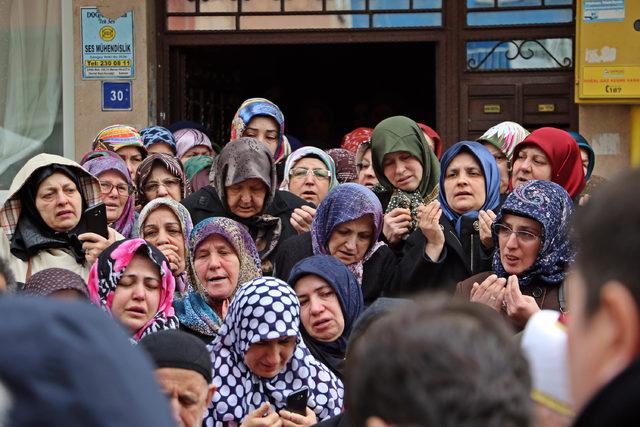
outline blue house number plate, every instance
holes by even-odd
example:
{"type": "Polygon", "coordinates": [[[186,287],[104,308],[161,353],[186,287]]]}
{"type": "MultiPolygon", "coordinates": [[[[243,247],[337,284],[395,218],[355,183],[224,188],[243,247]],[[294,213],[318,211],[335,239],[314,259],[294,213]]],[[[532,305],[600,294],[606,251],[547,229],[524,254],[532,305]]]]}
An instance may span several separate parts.
{"type": "Polygon", "coordinates": [[[102,111],[113,111],[132,110],[131,93],[131,81],[123,82],[112,82],[102,81],[102,111]]]}

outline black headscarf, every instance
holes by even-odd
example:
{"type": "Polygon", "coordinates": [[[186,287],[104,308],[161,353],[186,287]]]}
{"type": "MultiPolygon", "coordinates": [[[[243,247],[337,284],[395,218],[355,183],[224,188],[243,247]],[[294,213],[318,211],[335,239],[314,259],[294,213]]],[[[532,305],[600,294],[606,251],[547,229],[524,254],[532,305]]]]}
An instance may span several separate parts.
{"type": "Polygon", "coordinates": [[[22,208],[16,229],[11,241],[10,250],[13,255],[25,262],[42,250],[56,248],[69,249],[79,265],[84,263],[84,252],[82,248],[82,243],[77,236],[85,232],[84,213],[77,225],[71,230],[64,232],[56,232],[47,225],[39,213],[35,202],[38,189],[42,182],[55,173],[62,173],[74,182],[81,196],[83,213],[86,207],[86,198],[76,172],[71,168],[65,165],[51,164],[34,171],[20,191],[20,197],[22,208]]]}

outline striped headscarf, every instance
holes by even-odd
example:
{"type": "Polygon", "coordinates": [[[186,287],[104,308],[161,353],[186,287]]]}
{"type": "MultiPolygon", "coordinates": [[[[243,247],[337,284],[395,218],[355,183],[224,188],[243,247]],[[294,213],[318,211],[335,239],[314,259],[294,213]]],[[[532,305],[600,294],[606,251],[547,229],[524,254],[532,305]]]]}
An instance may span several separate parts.
{"type": "Polygon", "coordinates": [[[144,206],[149,200],[147,200],[143,189],[152,171],[154,166],[159,165],[163,167],[172,175],[180,180],[181,193],[183,200],[188,194],[188,182],[184,173],[183,167],[181,163],[176,157],[163,153],[154,153],[142,161],[137,169],[135,181],[137,194],[137,203],[144,206]]]}
{"type": "Polygon", "coordinates": [[[127,125],[117,125],[109,126],[100,131],[95,138],[92,145],[92,150],[106,150],[117,151],[122,148],[132,146],[138,148],[142,155],[145,156],[146,152],[141,136],[137,129],[127,125]]]}
{"type": "Polygon", "coordinates": [[[529,132],[516,122],[504,121],[488,129],[477,141],[482,143],[486,142],[491,144],[499,150],[506,156],[510,171],[511,169],[513,152],[516,146],[526,138],[529,134],[529,132]]]}
{"type": "Polygon", "coordinates": [[[197,146],[204,146],[208,148],[213,155],[213,149],[212,144],[208,136],[203,132],[199,130],[191,128],[187,128],[176,131],[174,135],[176,143],[176,157],[180,159],[191,149],[197,146]]]}
{"type": "Polygon", "coordinates": [[[270,117],[275,120],[278,125],[278,144],[273,156],[276,163],[284,159],[286,155],[284,134],[285,120],[281,110],[272,102],[264,98],[251,98],[243,102],[236,113],[232,121],[231,128],[231,141],[235,140],[243,136],[243,132],[253,117],[258,116],[265,116],[270,117]]]}

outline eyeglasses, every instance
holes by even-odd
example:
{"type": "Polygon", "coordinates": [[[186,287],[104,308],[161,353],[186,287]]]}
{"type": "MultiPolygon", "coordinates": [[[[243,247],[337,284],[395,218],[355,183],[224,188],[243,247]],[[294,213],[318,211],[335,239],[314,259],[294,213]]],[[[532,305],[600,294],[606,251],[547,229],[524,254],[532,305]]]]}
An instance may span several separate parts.
{"type": "Polygon", "coordinates": [[[155,181],[151,181],[147,183],[142,187],[145,192],[150,192],[154,193],[157,192],[161,184],[166,189],[173,189],[181,184],[181,180],[177,178],[168,178],[159,182],[155,181]]]}
{"type": "Polygon", "coordinates": [[[522,243],[531,243],[535,241],[540,239],[540,236],[527,231],[521,230],[516,231],[505,225],[497,223],[493,225],[493,229],[499,239],[507,240],[510,238],[511,234],[515,234],[518,241],[522,243]]]}
{"type": "Polygon", "coordinates": [[[292,177],[305,177],[311,172],[314,177],[321,179],[329,179],[331,176],[331,172],[325,169],[319,168],[315,168],[311,169],[304,167],[300,167],[296,168],[292,168],[288,174],[292,177]]]}
{"type": "Polygon", "coordinates": [[[101,194],[107,194],[111,193],[114,187],[116,188],[117,192],[120,196],[127,196],[131,194],[132,188],[128,185],[124,184],[120,184],[116,185],[110,182],[105,182],[101,181],[100,184],[101,194]]]}

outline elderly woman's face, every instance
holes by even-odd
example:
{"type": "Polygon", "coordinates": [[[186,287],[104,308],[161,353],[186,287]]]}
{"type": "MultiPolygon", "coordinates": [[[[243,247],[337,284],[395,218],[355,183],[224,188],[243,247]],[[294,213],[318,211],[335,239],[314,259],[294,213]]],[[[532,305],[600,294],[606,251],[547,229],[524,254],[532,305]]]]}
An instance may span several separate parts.
{"type": "Polygon", "coordinates": [[[444,189],[447,202],[453,211],[460,215],[475,210],[479,210],[484,203],[486,198],[485,181],[483,173],[481,168],[474,156],[466,152],[461,152],[451,160],[445,172],[444,183],[444,189]]]}
{"type": "Polygon", "coordinates": [[[181,179],[173,175],[162,165],[155,165],[152,170],[143,186],[144,193],[147,200],[150,201],[160,197],[170,197],[178,202],[182,200],[181,179]]]}
{"type": "Polygon", "coordinates": [[[181,223],[173,211],[168,206],[159,206],[147,216],[141,230],[142,237],[162,251],[165,256],[170,261],[172,273],[176,276],[185,271],[186,266],[185,253],[185,242],[181,223]]]}
{"type": "Polygon", "coordinates": [[[517,275],[522,273],[531,267],[538,256],[541,246],[542,227],[540,223],[530,218],[509,214],[505,214],[501,224],[511,229],[513,232],[509,232],[504,228],[497,232],[500,254],[500,259],[504,269],[509,274],[517,275]],[[515,233],[524,232],[528,233],[520,236],[515,233]]]}
{"type": "Polygon", "coordinates": [[[329,283],[319,276],[313,274],[309,274],[300,278],[294,285],[294,289],[299,300],[300,304],[300,319],[304,328],[311,337],[323,342],[333,342],[341,336],[344,330],[344,318],[341,306],[337,295],[329,283]]]}
{"type": "Polygon", "coordinates": [[[282,371],[293,355],[296,345],[296,337],[283,337],[277,339],[260,341],[251,345],[245,354],[244,361],[248,368],[256,375],[263,378],[272,378],[282,371]]]}
{"type": "Polygon", "coordinates": [[[372,188],[379,183],[374,171],[372,164],[371,149],[367,149],[364,154],[361,161],[357,166],[358,170],[358,177],[357,181],[358,183],[367,187],[372,188]]]}
{"type": "Polygon", "coordinates": [[[508,159],[504,153],[493,145],[487,142],[483,142],[484,147],[490,152],[496,161],[500,174],[500,193],[503,194],[508,191],[509,181],[508,159]]]}
{"type": "Polygon", "coordinates": [[[363,259],[364,255],[374,239],[374,226],[372,217],[368,214],[357,219],[345,222],[338,225],[334,228],[327,244],[330,254],[338,259],[346,265],[350,265],[363,259]]]}
{"type": "Polygon", "coordinates": [[[126,181],[120,173],[113,171],[107,171],[99,175],[101,190],[101,200],[105,203],[107,214],[107,222],[111,223],[117,220],[121,215],[127,202],[129,195],[129,187],[126,181]]]}
{"type": "Polygon", "coordinates": [[[404,151],[386,153],[383,158],[383,172],[385,176],[391,183],[394,187],[409,192],[415,191],[418,187],[422,179],[423,171],[423,167],[419,160],[408,152],[404,151]]]}
{"type": "Polygon", "coordinates": [[[147,149],[147,151],[149,155],[157,153],[163,153],[168,154],[174,156],[175,154],[171,146],[166,143],[161,142],[157,142],[150,145],[147,149]]]}
{"type": "Polygon", "coordinates": [[[68,231],[74,228],[79,222],[82,215],[82,197],[75,183],[68,177],[62,173],[54,173],[43,181],[38,188],[35,201],[35,205],[45,224],[55,231],[58,232],[68,231]]]}
{"type": "Polygon", "coordinates": [[[186,161],[193,157],[202,155],[211,156],[213,151],[208,147],[204,145],[196,145],[187,151],[180,159],[181,163],[184,165],[186,161]]]}
{"type": "Polygon", "coordinates": [[[141,328],[154,317],[158,310],[160,300],[161,278],[159,269],[147,256],[135,255],[130,261],[116,287],[113,298],[111,309],[111,314],[134,333],[141,328]]]}
{"type": "Polygon", "coordinates": [[[537,147],[532,145],[528,145],[519,150],[517,157],[514,161],[513,166],[512,184],[514,188],[530,180],[551,180],[552,176],[552,166],[544,151],[537,147]]]}
{"type": "Polygon", "coordinates": [[[324,162],[318,158],[310,157],[306,157],[297,161],[291,169],[289,179],[289,191],[305,200],[318,206],[327,194],[329,190],[329,185],[331,177],[316,176],[314,170],[329,172],[324,162]]]}
{"type": "Polygon", "coordinates": [[[231,212],[241,218],[249,218],[261,213],[263,209],[265,200],[267,193],[267,188],[263,181],[257,178],[250,178],[236,184],[225,187],[226,199],[227,205],[231,212]]]}
{"type": "Polygon", "coordinates": [[[249,121],[244,130],[242,136],[255,138],[265,145],[271,154],[274,155],[278,145],[279,140],[278,136],[279,127],[277,122],[272,117],[266,116],[255,116],[249,121]]]}
{"type": "Polygon", "coordinates": [[[123,147],[117,150],[117,154],[124,160],[130,173],[132,177],[135,177],[137,169],[143,159],[143,155],[140,149],[136,147],[132,146],[126,146],[128,147],[123,147]]]}
{"type": "Polygon", "coordinates": [[[238,285],[238,281],[240,268],[240,261],[234,249],[226,239],[219,235],[212,235],[202,242],[195,250],[193,255],[195,272],[200,282],[203,286],[210,301],[217,302],[224,300],[230,297],[238,285]]]}

